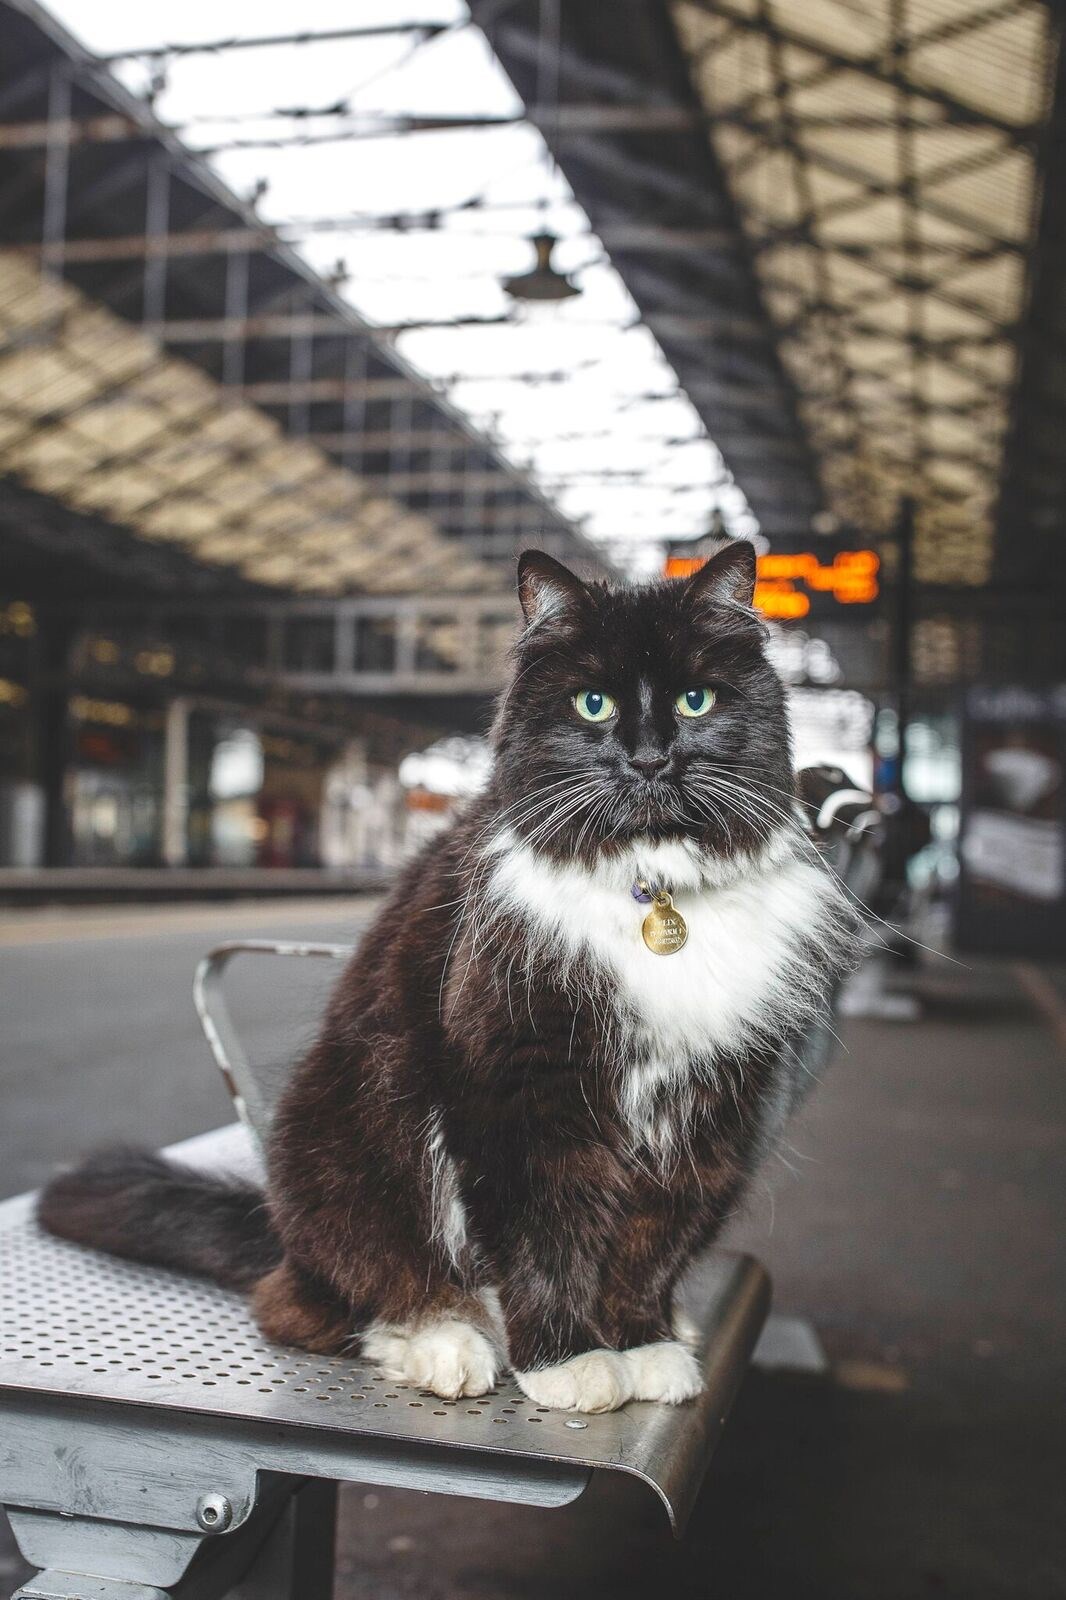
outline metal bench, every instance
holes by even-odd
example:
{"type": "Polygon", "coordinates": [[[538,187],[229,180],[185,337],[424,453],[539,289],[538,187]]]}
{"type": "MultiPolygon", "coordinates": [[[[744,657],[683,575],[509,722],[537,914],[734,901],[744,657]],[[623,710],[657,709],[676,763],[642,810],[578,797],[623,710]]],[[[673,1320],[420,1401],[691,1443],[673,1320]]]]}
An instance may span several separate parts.
{"type": "MultiPolygon", "coordinates": [[[[546,1507],[572,1502],[596,1471],[634,1474],[661,1499],[675,1534],[682,1530],[768,1311],[770,1282],[750,1257],[718,1253],[709,1257],[687,1287],[684,1308],[699,1329],[706,1387],[698,1400],[679,1407],[633,1402],[612,1415],[580,1417],[536,1408],[510,1380],[482,1399],[448,1401],[390,1380],[362,1359],[318,1356],[266,1343],[239,1297],[198,1279],[117,1260],[44,1235],[33,1219],[33,1195],[0,1204],[0,1496],[23,1556],[41,1572],[18,1591],[17,1600],[213,1600],[327,1600],[332,1590],[334,1508],[338,1484],[388,1485],[546,1507]]],[[[246,1121],[173,1147],[171,1154],[194,1165],[245,1170],[259,1160],[253,1127],[268,1123],[273,1095],[248,1067],[221,1000],[221,970],[239,950],[341,957],[345,946],[223,946],[201,967],[196,992],[212,1043],[246,1121]]]]}
{"type": "MultiPolygon", "coordinates": [[[[393,1382],[359,1358],[326,1358],[269,1344],[259,1335],[242,1299],[199,1280],[114,1260],[41,1234],[28,1195],[0,1206],[0,1495],[25,1558],[44,1570],[19,1591],[19,1600],[155,1600],[161,1595],[322,1600],[332,1592],[332,1517],[337,1484],[391,1485],[541,1506],[565,1505],[581,1493],[594,1470],[637,1475],[661,1498],[676,1532],[682,1528],[767,1311],[767,1277],[750,1258],[716,1255],[692,1284],[686,1306],[702,1331],[707,1388],[697,1402],[677,1408],[632,1403],[616,1414],[583,1418],[538,1409],[509,1381],[482,1399],[450,1401],[393,1382]]],[[[235,1126],[173,1148],[179,1159],[230,1167],[250,1154],[247,1133],[235,1126]]]]}

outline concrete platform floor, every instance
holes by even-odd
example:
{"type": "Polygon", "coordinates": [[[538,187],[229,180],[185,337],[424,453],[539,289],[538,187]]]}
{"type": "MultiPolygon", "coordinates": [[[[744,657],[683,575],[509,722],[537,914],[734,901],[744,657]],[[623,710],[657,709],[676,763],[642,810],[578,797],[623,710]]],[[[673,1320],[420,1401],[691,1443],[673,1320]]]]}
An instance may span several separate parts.
{"type": "MultiPolygon", "coordinates": [[[[1066,1189],[1066,1054],[1034,996],[1055,994],[1003,963],[968,970],[941,965],[924,974],[925,1018],[915,1024],[849,1020],[831,1073],[730,1232],[730,1241],[761,1254],[775,1276],[777,1308],[812,1318],[834,1363],[829,1377],[752,1374],[744,1386],[684,1543],[670,1543],[658,1508],[635,1483],[598,1482],[572,1508],[544,1513],[384,1490],[344,1492],[337,1600],[571,1600],[657,1600],[672,1596],[710,1600],[899,1600],[942,1595],[965,1600],[1066,1597],[1066,1537],[1061,1495],[1066,1456],[1066,1239],[1060,1226],[1066,1189]]],[[[0,1193],[38,1182],[52,1163],[106,1134],[165,1142],[213,1125],[227,1113],[187,1000],[193,962],[209,941],[239,933],[345,939],[360,917],[334,901],[330,905],[6,915],[0,923],[0,1193]]],[[[281,1061],[310,1031],[329,970],[304,973],[280,993],[275,974],[247,967],[234,1008],[263,1057],[281,1061]]],[[[0,1536],[0,1595],[17,1586],[23,1572],[6,1532],[0,1536]]]]}

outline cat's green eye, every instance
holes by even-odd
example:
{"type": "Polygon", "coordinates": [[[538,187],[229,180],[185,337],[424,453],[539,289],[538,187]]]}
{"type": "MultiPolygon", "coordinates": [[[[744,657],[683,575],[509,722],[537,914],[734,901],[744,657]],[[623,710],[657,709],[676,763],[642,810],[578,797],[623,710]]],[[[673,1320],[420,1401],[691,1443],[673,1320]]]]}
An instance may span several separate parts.
{"type": "Polygon", "coordinates": [[[686,718],[698,718],[707,714],[714,706],[717,698],[715,690],[708,685],[687,690],[677,697],[675,704],[676,709],[680,715],[686,718]]]}
{"type": "Polygon", "coordinates": [[[572,696],[572,702],[579,715],[585,720],[598,723],[606,722],[615,714],[616,703],[610,696],[599,690],[585,689],[572,696]]]}

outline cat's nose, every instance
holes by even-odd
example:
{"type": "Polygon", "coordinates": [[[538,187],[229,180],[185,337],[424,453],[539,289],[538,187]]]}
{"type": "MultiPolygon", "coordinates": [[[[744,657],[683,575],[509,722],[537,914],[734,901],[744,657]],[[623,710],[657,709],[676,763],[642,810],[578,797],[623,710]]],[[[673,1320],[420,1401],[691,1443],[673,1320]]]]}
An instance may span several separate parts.
{"type": "Polygon", "coordinates": [[[648,778],[653,777],[669,763],[669,756],[661,754],[651,755],[635,754],[629,758],[629,764],[644,776],[648,778]]]}

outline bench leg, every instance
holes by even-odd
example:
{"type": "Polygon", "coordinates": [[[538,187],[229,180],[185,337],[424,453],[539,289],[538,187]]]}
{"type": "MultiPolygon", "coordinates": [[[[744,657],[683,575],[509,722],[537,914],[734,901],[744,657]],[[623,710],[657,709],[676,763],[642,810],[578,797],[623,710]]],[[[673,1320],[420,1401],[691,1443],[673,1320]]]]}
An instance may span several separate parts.
{"type": "MultiPolygon", "coordinates": [[[[336,1522],[338,1484],[322,1480],[310,1480],[292,1495],[271,1533],[243,1578],[227,1592],[223,1600],[333,1600],[336,1522]]],[[[176,1600],[187,1600],[180,1590],[176,1600]]],[[[201,1600],[198,1594],[188,1600],[201,1600]]]]}
{"type": "Polygon", "coordinates": [[[337,1484],[313,1479],[297,1483],[279,1480],[240,1529],[231,1533],[197,1539],[157,1529],[9,1508],[11,1525],[24,1556],[44,1568],[18,1591],[12,1600],[332,1600],[337,1484]]]}

